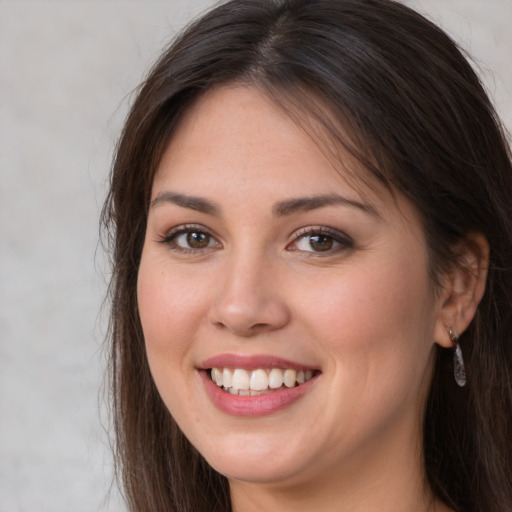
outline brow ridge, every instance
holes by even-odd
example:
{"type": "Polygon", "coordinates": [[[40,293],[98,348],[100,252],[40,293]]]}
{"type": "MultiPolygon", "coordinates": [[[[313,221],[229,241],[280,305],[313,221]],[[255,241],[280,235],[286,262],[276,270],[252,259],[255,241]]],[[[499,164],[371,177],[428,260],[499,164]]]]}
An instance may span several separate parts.
{"type": "MultiPolygon", "coordinates": [[[[278,217],[286,216],[300,212],[305,212],[329,206],[347,206],[359,209],[367,213],[380,217],[374,207],[368,204],[336,194],[322,194],[320,195],[308,196],[289,199],[277,202],[272,209],[274,215],[278,217]]],[[[212,201],[198,196],[191,196],[181,193],[166,191],[159,194],[151,201],[151,208],[166,203],[171,203],[181,207],[191,209],[203,213],[213,215],[220,215],[221,209],[219,205],[212,201]]]]}
{"type": "Polygon", "coordinates": [[[220,207],[215,203],[207,199],[195,196],[191,196],[180,193],[166,191],[157,195],[151,202],[151,209],[163,203],[171,203],[181,207],[191,209],[203,213],[213,215],[220,215],[220,207]]]}
{"type": "Polygon", "coordinates": [[[323,194],[314,196],[294,198],[276,203],[273,208],[273,214],[279,217],[286,216],[299,212],[304,212],[329,206],[337,206],[337,205],[353,207],[376,216],[380,217],[376,209],[371,205],[336,194],[323,194]]]}

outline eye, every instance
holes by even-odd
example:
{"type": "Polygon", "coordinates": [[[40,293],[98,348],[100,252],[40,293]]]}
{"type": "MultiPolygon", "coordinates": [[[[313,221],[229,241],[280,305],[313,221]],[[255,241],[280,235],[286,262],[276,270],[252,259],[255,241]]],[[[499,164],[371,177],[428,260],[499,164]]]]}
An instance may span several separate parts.
{"type": "Polygon", "coordinates": [[[288,250],[296,250],[313,253],[326,253],[326,255],[335,253],[339,251],[353,247],[353,241],[347,236],[339,231],[324,227],[318,228],[305,228],[297,233],[293,242],[288,246],[288,250]]]}
{"type": "Polygon", "coordinates": [[[221,247],[220,243],[209,233],[203,228],[199,226],[181,226],[174,229],[161,240],[162,243],[167,245],[173,250],[187,253],[188,252],[196,252],[211,248],[221,247]]]}

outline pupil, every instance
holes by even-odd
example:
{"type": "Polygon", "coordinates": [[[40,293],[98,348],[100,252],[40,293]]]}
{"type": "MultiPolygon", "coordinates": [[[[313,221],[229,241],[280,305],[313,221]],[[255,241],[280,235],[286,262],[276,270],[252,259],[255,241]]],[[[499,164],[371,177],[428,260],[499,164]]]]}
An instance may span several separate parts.
{"type": "Polygon", "coordinates": [[[333,245],[333,241],[330,236],[322,235],[316,235],[310,237],[310,244],[313,249],[317,251],[326,251],[331,249],[333,245]]]}
{"type": "Polygon", "coordinates": [[[187,234],[187,242],[190,247],[198,249],[207,247],[209,243],[209,235],[204,233],[192,232],[187,234]]]}

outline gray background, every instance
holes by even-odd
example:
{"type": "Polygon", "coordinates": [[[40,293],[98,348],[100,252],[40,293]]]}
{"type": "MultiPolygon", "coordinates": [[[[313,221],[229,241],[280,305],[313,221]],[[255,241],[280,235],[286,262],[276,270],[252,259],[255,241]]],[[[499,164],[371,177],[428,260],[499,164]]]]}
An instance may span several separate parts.
{"type": "MultiPolygon", "coordinates": [[[[113,145],[130,100],[130,94],[171,34],[213,1],[44,1],[0,1],[0,512],[41,512],[124,511],[115,491],[108,498],[112,469],[108,437],[104,429],[106,409],[100,389],[105,363],[102,348],[105,320],[100,311],[107,280],[105,260],[98,246],[98,222],[113,145]]],[[[512,32],[512,0],[416,0],[408,2],[440,23],[475,56],[482,75],[509,130],[512,126],[512,32]]]]}

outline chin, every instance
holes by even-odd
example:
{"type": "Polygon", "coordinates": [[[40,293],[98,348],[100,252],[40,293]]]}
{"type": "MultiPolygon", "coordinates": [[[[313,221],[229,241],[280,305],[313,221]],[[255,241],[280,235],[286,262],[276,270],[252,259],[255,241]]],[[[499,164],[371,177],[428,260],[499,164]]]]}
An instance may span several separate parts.
{"type": "Polygon", "coordinates": [[[254,436],[228,436],[221,440],[219,436],[215,447],[208,449],[199,449],[203,456],[210,465],[218,472],[230,480],[236,480],[253,483],[268,484],[297,479],[298,475],[311,465],[307,463],[308,457],[297,448],[293,442],[281,439],[271,440],[254,436]]]}
{"type": "Polygon", "coordinates": [[[242,458],[239,456],[231,460],[224,458],[219,461],[208,461],[213,468],[229,480],[234,480],[257,484],[274,484],[292,479],[297,476],[296,466],[293,471],[288,467],[283,467],[282,463],[276,464],[275,458],[271,457],[255,460],[242,458]]]}

